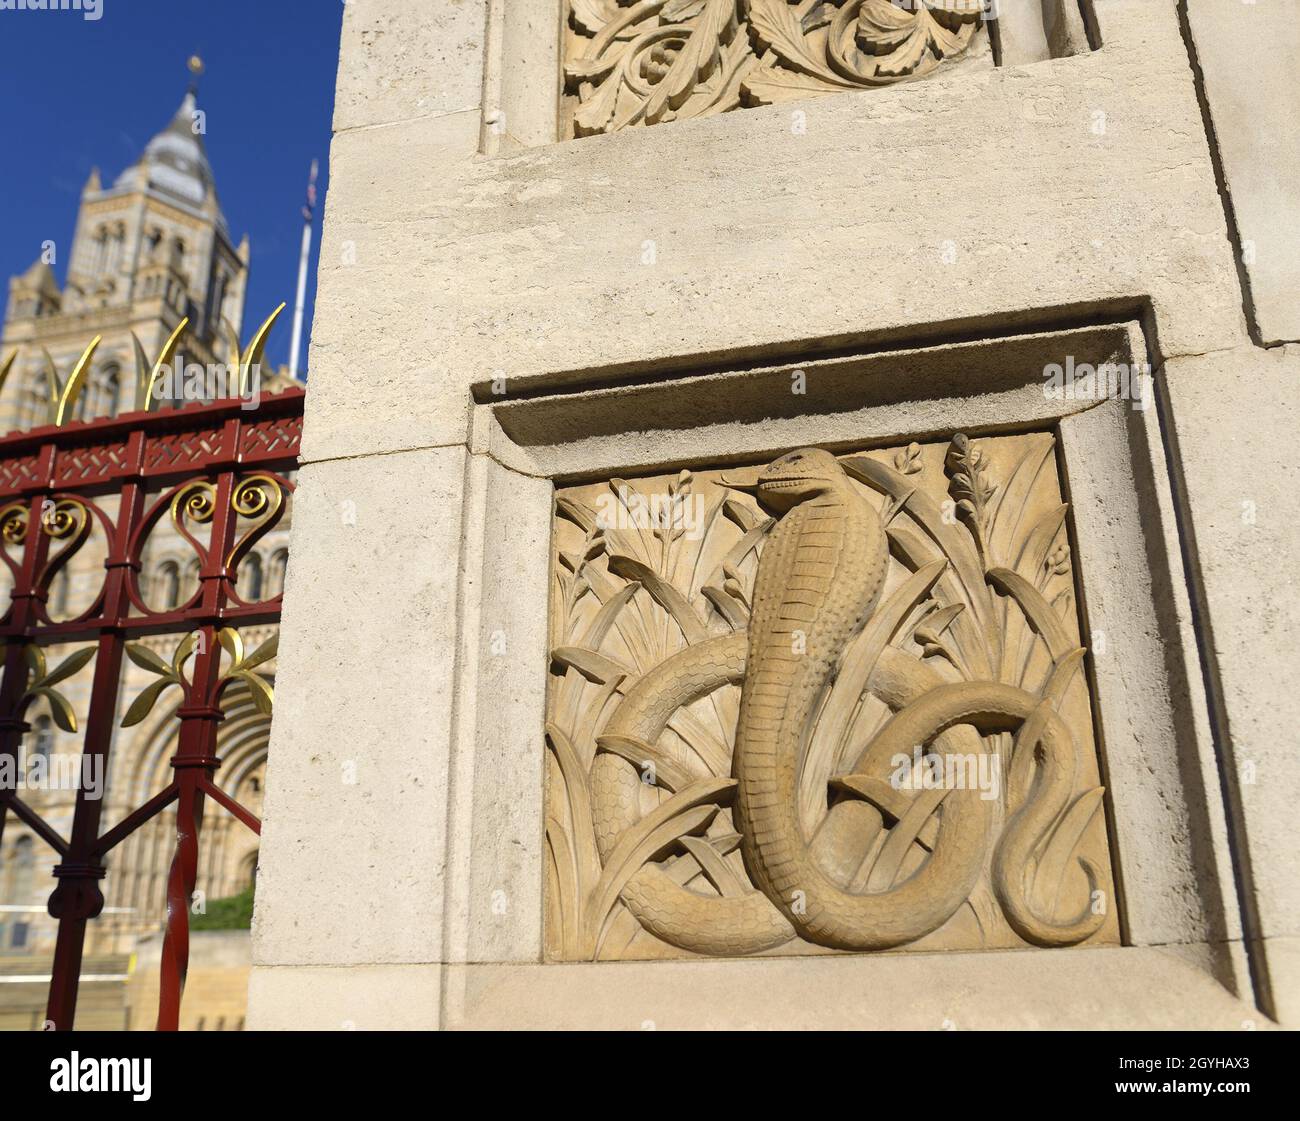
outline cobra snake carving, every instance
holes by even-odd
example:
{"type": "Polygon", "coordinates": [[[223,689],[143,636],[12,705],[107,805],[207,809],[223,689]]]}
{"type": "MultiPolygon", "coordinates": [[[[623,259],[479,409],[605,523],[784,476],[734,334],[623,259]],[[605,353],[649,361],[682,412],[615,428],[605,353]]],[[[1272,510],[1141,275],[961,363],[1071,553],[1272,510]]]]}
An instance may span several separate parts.
{"type": "MultiPolygon", "coordinates": [[[[856,777],[884,775],[892,758],[933,742],[967,755],[990,750],[981,737],[1000,732],[1019,733],[1016,751],[1037,754],[1037,778],[997,837],[991,865],[994,890],[1011,927],[1028,942],[1046,946],[1078,943],[1098,931],[1105,917],[1089,910],[1062,924],[1040,915],[1030,901],[1027,874],[1034,851],[1070,800],[1074,762],[1071,735],[1055,712],[1028,691],[995,682],[949,683],[911,654],[886,646],[867,683],[895,714],[863,750],[851,775],[837,782],[838,799],[811,836],[805,835],[798,809],[801,768],[823,696],[834,679],[845,647],[870,619],[881,597],[889,562],[886,537],[878,515],[828,452],[806,448],[778,459],[763,470],[752,489],[761,505],[779,518],[759,559],[749,630],[695,644],[661,664],[631,686],[603,730],[591,772],[592,809],[600,858],[607,860],[620,834],[640,818],[636,746],[655,744],[675,711],[729,683],[743,685],[733,759],[734,817],[745,867],[755,889],[738,895],[706,896],[687,888],[678,866],[644,865],[624,886],[621,899],[646,930],[679,948],[711,955],[743,955],[777,947],[795,937],[842,950],[879,950],[913,941],[941,927],[972,894],[995,836],[994,803],[975,790],[953,790],[944,795],[931,854],[915,873],[886,891],[859,893],[847,887],[883,826],[880,810],[850,796],[856,777]]],[[[1100,879],[1098,869],[1081,856],[1091,895],[1100,879]]]]}

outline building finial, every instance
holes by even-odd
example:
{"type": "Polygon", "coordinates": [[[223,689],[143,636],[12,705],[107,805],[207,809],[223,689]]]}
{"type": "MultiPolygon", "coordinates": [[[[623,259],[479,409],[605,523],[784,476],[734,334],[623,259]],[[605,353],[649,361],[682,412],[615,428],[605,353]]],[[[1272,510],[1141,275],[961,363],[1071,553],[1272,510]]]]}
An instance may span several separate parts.
{"type": "Polygon", "coordinates": [[[195,54],[188,59],[187,66],[192,76],[189,88],[190,94],[197,94],[198,86],[198,81],[205,71],[204,63],[199,55],[195,54]]]}

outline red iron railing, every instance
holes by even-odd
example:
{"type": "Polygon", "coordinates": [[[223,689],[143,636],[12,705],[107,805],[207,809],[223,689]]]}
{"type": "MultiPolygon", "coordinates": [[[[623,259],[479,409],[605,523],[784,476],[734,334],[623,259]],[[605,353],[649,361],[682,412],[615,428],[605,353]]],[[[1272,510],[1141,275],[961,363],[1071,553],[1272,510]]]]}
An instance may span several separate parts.
{"type": "Polygon", "coordinates": [[[189,957],[189,904],[196,886],[203,813],[209,798],[257,833],[260,820],[215,784],[222,693],[234,682],[247,687],[260,711],[270,712],[271,687],[258,669],[275,656],[274,638],[254,652],[245,652],[239,628],[278,623],[280,598],[248,603],[238,593],[236,578],[240,560],[285,514],[300,447],[304,390],[290,387],[248,412],[235,400],[160,412],[139,412],[84,424],[41,428],[0,438],[0,558],[12,574],[12,602],[0,620],[4,672],[0,682],[0,755],[16,758],[35,702],[66,705],[57,684],[95,662],[81,752],[106,773],[117,716],[124,655],[159,678],[149,703],[171,685],[182,690],[172,781],[101,833],[102,798],[78,789],[69,837],[63,836],[11,789],[0,789],[0,841],[10,811],[59,856],[48,911],[59,922],[46,1015],[51,1027],[72,1028],[87,924],[105,907],[101,885],[111,850],[165,808],[176,804],[177,839],[167,884],[167,917],[161,967],[158,1029],[176,1030],[189,957]],[[166,517],[199,559],[199,588],[184,604],[162,611],[151,608],[141,587],[141,555],[151,534],[166,517]],[[55,621],[47,607],[52,583],[95,530],[106,543],[103,583],[89,608],[74,618],[55,621]],[[137,642],[142,638],[176,634],[177,646],[171,664],[137,642]],[[44,648],[71,643],[87,644],[56,668],[47,671],[44,648]]]}

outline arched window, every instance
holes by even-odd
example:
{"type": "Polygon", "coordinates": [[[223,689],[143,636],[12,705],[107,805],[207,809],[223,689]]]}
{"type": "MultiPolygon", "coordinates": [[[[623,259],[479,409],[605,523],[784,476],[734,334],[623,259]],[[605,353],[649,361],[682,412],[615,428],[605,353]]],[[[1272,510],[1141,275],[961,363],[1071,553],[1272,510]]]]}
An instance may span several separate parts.
{"type": "Polygon", "coordinates": [[[110,417],[116,414],[121,390],[121,380],[120,367],[115,363],[109,363],[102,368],[92,382],[84,387],[76,406],[76,415],[78,419],[89,420],[101,417],[110,417]]]}
{"type": "Polygon", "coordinates": [[[171,611],[179,605],[180,593],[180,568],[174,561],[168,561],[160,565],[156,575],[157,599],[162,606],[162,610],[171,611]]]}
{"type": "Polygon", "coordinates": [[[52,751],[54,739],[53,725],[50,717],[42,715],[33,722],[32,729],[33,745],[32,754],[48,760],[52,751]]]}
{"type": "Polygon", "coordinates": [[[93,400],[98,394],[98,386],[97,381],[93,376],[89,376],[87,380],[80,389],[73,407],[73,419],[80,421],[90,420],[95,414],[93,410],[93,400]]]}
{"type": "Polygon", "coordinates": [[[270,561],[267,577],[267,597],[271,598],[283,594],[287,572],[288,554],[288,549],[280,549],[273,554],[270,561]]]}
{"type": "Polygon", "coordinates": [[[215,279],[211,305],[211,312],[214,323],[219,325],[223,311],[227,287],[228,277],[224,272],[218,272],[215,279]]]}
{"type": "Polygon", "coordinates": [[[120,222],[114,228],[109,252],[108,271],[115,272],[119,270],[124,258],[125,249],[126,229],[124,224],[120,222]]]}
{"type": "Polygon", "coordinates": [[[46,424],[48,420],[48,385],[44,374],[38,370],[32,376],[22,396],[22,414],[20,418],[20,428],[28,429],[46,424]]]}
{"type": "Polygon", "coordinates": [[[100,409],[96,415],[110,417],[117,415],[120,403],[121,381],[120,368],[115,364],[107,367],[102,373],[100,386],[101,394],[100,409]]]}
{"type": "Polygon", "coordinates": [[[23,835],[16,839],[12,852],[13,865],[10,880],[10,901],[20,905],[32,902],[35,862],[34,845],[33,838],[29,835],[23,835]]]}
{"type": "Polygon", "coordinates": [[[178,237],[173,240],[171,246],[171,258],[170,263],[172,268],[179,272],[183,272],[186,249],[184,241],[178,237]]]}
{"type": "Polygon", "coordinates": [[[51,617],[57,619],[68,614],[68,608],[70,593],[70,578],[68,569],[65,565],[55,576],[50,587],[49,595],[47,601],[47,609],[51,617]]]}
{"type": "Polygon", "coordinates": [[[247,602],[256,602],[261,600],[263,595],[263,563],[260,555],[254,552],[245,557],[240,567],[237,588],[240,596],[247,602]]]}
{"type": "Polygon", "coordinates": [[[95,233],[92,248],[91,266],[90,271],[92,275],[97,275],[104,270],[107,262],[109,233],[105,226],[100,226],[95,233]]]}
{"type": "MultiPolygon", "coordinates": [[[[8,901],[12,904],[21,905],[34,903],[34,891],[35,858],[33,838],[25,834],[17,839],[11,851],[12,859],[8,901]]],[[[9,938],[9,947],[13,949],[26,949],[30,923],[21,919],[13,923],[9,938]]]]}

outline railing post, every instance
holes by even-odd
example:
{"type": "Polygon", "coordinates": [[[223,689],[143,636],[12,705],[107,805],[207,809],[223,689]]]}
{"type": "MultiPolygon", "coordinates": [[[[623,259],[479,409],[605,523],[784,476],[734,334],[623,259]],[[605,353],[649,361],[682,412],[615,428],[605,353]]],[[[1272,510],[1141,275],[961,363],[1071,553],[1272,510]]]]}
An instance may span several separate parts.
{"type": "MultiPolygon", "coordinates": [[[[188,970],[189,954],[189,915],[198,876],[198,862],[205,797],[201,780],[212,778],[221,762],[215,755],[217,727],[223,716],[217,704],[186,704],[178,712],[181,723],[179,750],[171,762],[179,789],[177,805],[177,843],[168,878],[166,931],[162,950],[158,1030],[176,1031],[179,1027],[179,1009],[188,970]]],[[[215,628],[204,627],[205,649],[196,659],[194,682],[195,692],[207,697],[215,687],[221,650],[213,651],[215,628]]]]}
{"type": "MultiPolygon", "coordinates": [[[[103,790],[91,798],[82,783],[77,792],[69,851],[53,871],[58,883],[48,902],[49,914],[59,921],[46,1019],[57,1030],[71,1030],[74,1021],[86,923],[100,914],[105,902],[98,882],[105,876],[105,866],[95,851],[103,805],[103,790]]],[[[101,634],[96,655],[91,704],[83,749],[83,777],[86,758],[97,760],[101,775],[106,775],[122,664],[123,644],[121,633],[111,629],[101,634]]]]}
{"type": "MultiPolygon", "coordinates": [[[[196,654],[187,703],[178,710],[181,726],[178,751],[172,762],[178,787],[177,822],[177,845],[168,877],[167,898],[167,923],[162,952],[158,1030],[178,1030],[180,1002],[188,970],[189,952],[189,911],[197,881],[199,849],[204,803],[203,780],[211,781],[221,761],[216,756],[217,728],[223,717],[219,704],[221,652],[216,625],[205,625],[200,629],[201,643],[196,654]]],[[[225,587],[234,578],[225,565],[234,539],[235,519],[232,507],[234,472],[223,472],[216,486],[208,554],[200,572],[202,592],[196,610],[206,616],[220,616],[225,606],[225,587]]],[[[226,422],[232,439],[239,421],[226,422]]]]}
{"type": "MultiPolygon", "coordinates": [[[[39,531],[44,494],[38,493],[27,499],[26,522],[22,522],[20,512],[15,513],[15,524],[22,526],[23,557],[11,592],[12,612],[5,630],[10,637],[4,649],[3,675],[0,679],[0,758],[9,757],[13,760],[15,777],[19,748],[23,735],[30,729],[18,713],[26,687],[27,669],[25,658],[28,635],[36,620],[32,602],[41,595],[36,588],[36,578],[48,555],[48,536],[39,531]]],[[[17,793],[0,789],[0,841],[2,841],[10,800],[17,793]]],[[[48,445],[41,454],[42,472],[48,475],[54,451],[48,445]]]]}
{"type": "MultiPolygon", "coordinates": [[[[24,676],[24,643],[13,641],[5,646],[3,661],[3,675],[0,679],[0,763],[7,758],[12,759],[11,770],[17,784],[19,746],[30,726],[27,722],[13,714],[21,699],[24,676]]],[[[0,844],[2,844],[10,800],[17,793],[0,786],[0,844]]]]}

